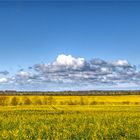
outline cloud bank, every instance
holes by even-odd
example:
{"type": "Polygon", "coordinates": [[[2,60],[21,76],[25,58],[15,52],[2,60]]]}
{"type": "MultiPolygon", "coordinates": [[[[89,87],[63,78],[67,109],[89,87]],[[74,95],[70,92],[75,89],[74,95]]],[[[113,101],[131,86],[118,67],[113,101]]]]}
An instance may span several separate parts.
{"type": "Polygon", "coordinates": [[[140,83],[140,72],[137,68],[137,67],[131,64],[126,60],[106,61],[98,58],[92,59],[88,61],[83,58],[79,58],[68,55],[67,55],[62,54],[57,57],[55,61],[51,63],[42,63],[31,66],[25,71],[24,69],[20,70],[14,75],[10,75],[10,72],[6,71],[1,71],[0,74],[0,85],[7,87],[11,87],[17,90],[73,90],[102,89],[106,89],[106,88],[110,89],[125,88],[134,87],[138,87],[140,83]]]}

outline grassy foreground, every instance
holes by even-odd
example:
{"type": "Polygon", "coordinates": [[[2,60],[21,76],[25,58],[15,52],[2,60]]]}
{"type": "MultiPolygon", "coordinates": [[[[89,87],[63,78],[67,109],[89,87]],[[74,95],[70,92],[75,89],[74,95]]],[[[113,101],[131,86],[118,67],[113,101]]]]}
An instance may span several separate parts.
{"type": "Polygon", "coordinates": [[[77,97],[73,96],[57,97],[53,97],[53,99],[49,97],[35,96],[27,96],[30,101],[30,104],[25,104],[27,99],[26,97],[16,96],[16,101],[13,96],[9,96],[4,100],[3,100],[3,96],[1,101],[5,101],[0,107],[0,140],[86,140],[84,139],[91,140],[140,140],[140,109],[139,102],[140,96],[103,96],[77,97]],[[45,102],[44,98],[48,100],[45,102]],[[38,102],[34,101],[37,100],[38,102]]]}

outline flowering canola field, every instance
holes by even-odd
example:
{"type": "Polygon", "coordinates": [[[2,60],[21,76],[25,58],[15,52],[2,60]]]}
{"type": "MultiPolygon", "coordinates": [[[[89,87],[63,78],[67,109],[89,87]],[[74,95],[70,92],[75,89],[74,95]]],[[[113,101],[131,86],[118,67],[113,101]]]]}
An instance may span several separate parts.
{"type": "Polygon", "coordinates": [[[140,140],[140,106],[139,102],[140,97],[139,95],[133,96],[128,96],[123,96],[63,96],[55,96],[51,97],[47,96],[0,96],[0,140],[140,140]]]}

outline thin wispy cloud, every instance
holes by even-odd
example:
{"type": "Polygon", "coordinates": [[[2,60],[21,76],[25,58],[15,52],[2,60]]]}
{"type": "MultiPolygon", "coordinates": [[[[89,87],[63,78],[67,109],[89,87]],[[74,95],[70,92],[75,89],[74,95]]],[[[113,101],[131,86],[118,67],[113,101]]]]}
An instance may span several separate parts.
{"type": "Polygon", "coordinates": [[[102,88],[108,87],[123,88],[128,88],[131,86],[138,86],[140,83],[140,72],[135,65],[130,64],[127,60],[121,60],[121,59],[114,61],[106,61],[99,58],[95,58],[90,60],[89,61],[84,58],[72,57],[74,56],[62,54],[57,57],[55,61],[50,63],[44,63],[34,64],[33,66],[29,66],[28,70],[25,71],[24,69],[20,70],[18,70],[16,74],[10,76],[10,72],[6,71],[1,71],[0,74],[0,84],[2,85],[6,85],[6,86],[10,85],[9,88],[12,84],[15,88],[19,89],[32,90],[72,90],[79,90],[83,90],[87,88],[88,87],[90,87],[90,89],[95,89],[98,87],[104,87],[102,88]]]}
{"type": "Polygon", "coordinates": [[[0,71],[0,75],[8,75],[9,73],[9,72],[5,70],[6,71],[0,71]]]}

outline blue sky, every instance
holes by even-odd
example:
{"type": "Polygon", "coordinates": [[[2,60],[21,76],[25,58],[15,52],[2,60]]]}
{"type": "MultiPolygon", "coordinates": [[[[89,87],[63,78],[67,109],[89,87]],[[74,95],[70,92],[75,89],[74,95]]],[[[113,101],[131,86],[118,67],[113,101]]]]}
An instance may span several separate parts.
{"type": "MultiPolygon", "coordinates": [[[[140,58],[139,54],[140,50],[140,2],[137,1],[133,2],[127,0],[122,2],[115,0],[113,2],[104,0],[99,2],[90,0],[91,1],[63,1],[44,1],[14,1],[0,1],[0,72],[6,71],[10,74],[1,74],[0,77],[1,81],[0,86],[1,89],[35,90],[36,84],[27,84],[27,80],[31,80],[29,74],[35,75],[42,76],[46,81],[47,82],[39,80],[39,90],[50,90],[50,88],[56,90],[66,90],[62,87],[66,86],[66,89],[73,89],[73,84],[80,79],[68,83],[60,80],[59,73],[55,71],[57,79],[57,84],[53,81],[46,79],[46,75],[53,79],[54,77],[45,71],[45,76],[43,77],[42,70],[36,72],[35,66],[40,64],[54,64],[59,56],[72,56],[65,58],[65,68],[71,69],[68,65],[67,61],[72,61],[77,64],[77,58],[84,58],[86,63],[88,63],[93,59],[97,58],[109,64],[109,68],[109,69],[113,68],[110,65],[113,63],[117,68],[121,66],[114,64],[121,61],[125,65],[122,69],[123,74],[126,68],[126,61],[128,62],[128,66],[134,67],[136,64],[136,68],[132,71],[138,72],[136,76],[123,83],[127,84],[123,87],[117,82],[112,80],[110,83],[117,83],[118,86],[97,82],[94,83],[94,80],[90,82],[85,80],[83,87],[85,89],[85,84],[89,86],[90,89],[103,88],[107,89],[107,88],[111,89],[126,88],[139,89],[139,81],[131,83],[133,87],[127,86],[132,79],[139,79],[139,70],[140,58]],[[17,79],[22,75],[26,76],[21,80],[25,81],[21,84],[17,79]],[[50,87],[43,88],[46,83],[50,87]],[[29,67],[33,69],[28,69],[29,67]]],[[[70,77],[63,77],[63,80],[69,80],[70,77]]],[[[80,89],[78,84],[74,89],[80,89]]],[[[94,72],[90,78],[96,75],[94,72]]],[[[108,65],[101,67],[105,68],[108,67],[108,65]]],[[[70,64],[72,68],[72,70],[74,65],[70,64]]],[[[102,73],[97,77],[101,77],[102,73]]]]}

